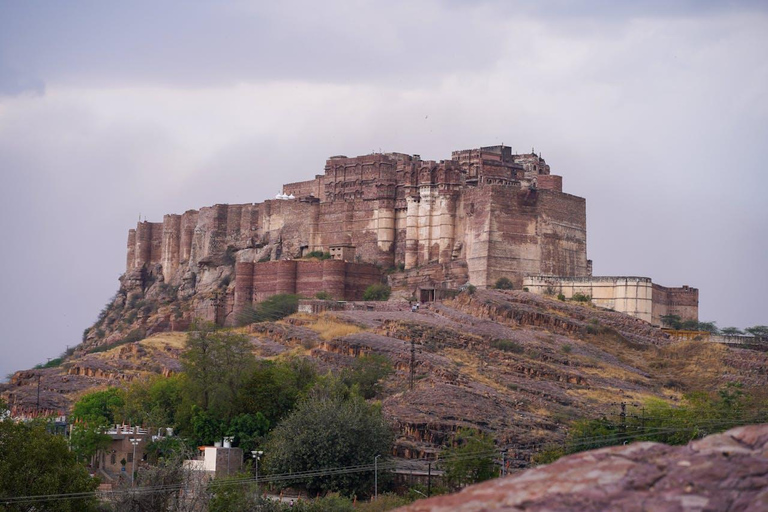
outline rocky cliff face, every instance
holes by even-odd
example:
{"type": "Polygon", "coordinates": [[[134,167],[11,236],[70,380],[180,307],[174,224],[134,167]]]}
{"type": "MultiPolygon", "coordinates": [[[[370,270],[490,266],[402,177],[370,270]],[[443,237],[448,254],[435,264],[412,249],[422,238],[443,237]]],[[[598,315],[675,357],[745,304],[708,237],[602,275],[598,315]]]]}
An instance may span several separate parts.
{"type": "Polygon", "coordinates": [[[756,425],[737,428],[678,447],[646,442],[591,451],[565,457],[552,464],[528,470],[516,475],[472,486],[458,493],[421,501],[397,510],[405,512],[556,511],[590,510],[657,511],[768,511],[768,425],[756,425]]]}

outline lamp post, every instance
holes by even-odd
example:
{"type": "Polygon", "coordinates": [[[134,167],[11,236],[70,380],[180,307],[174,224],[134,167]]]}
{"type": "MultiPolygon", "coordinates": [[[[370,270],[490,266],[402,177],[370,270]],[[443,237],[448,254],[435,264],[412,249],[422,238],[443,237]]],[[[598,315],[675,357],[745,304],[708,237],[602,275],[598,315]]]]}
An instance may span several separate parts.
{"type": "Polygon", "coordinates": [[[259,493],[258,480],[258,465],[260,457],[265,452],[261,451],[255,450],[251,452],[254,459],[255,473],[255,482],[256,486],[257,494],[259,493]]]}
{"type": "Polygon", "coordinates": [[[224,447],[227,448],[227,476],[231,475],[230,474],[230,460],[231,448],[231,444],[234,438],[235,437],[232,436],[228,437],[224,437],[224,447]]]}
{"type": "Polygon", "coordinates": [[[132,468],[131,481],[131,486],[134,487],[135,483],[135,472],[136,452],[136,448],[142,439],[138,438],[129,438],[129,440],[133,446],[132,468]]]}
{"type": "Polygon", "coordinates": [[[375,488],[374,501],[376,501],[378,496],[378,464],[377,466],[378,458],[382,455],[376,455],[374,459],[375,473],[375,488]]]}

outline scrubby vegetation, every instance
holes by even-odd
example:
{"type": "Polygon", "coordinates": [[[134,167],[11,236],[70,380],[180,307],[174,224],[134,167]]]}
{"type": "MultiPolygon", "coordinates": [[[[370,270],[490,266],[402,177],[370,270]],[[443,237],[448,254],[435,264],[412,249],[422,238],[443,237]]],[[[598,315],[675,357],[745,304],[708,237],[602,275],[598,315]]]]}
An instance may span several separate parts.
{"type": "Polygon", "coordinates": [[[298,311],[298,306],[299,296],[292,294],[277,294],[255,305],[247,305],[238,316],[238,325],[246,325],[257,322],[272,321],[277,321],[298,311]]]}
{"type": "Polygon", "coordinates": [[[368,301],[385,301],[389,299],[391,292],[391,288],[384,284],[374,284],[367,287],[363,295],[363,300],[368,301]]]}

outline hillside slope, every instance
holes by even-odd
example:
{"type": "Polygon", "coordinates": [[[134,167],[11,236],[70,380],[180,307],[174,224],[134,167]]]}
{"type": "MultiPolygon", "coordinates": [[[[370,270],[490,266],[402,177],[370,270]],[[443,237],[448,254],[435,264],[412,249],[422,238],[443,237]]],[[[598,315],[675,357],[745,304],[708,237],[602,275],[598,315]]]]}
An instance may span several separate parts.
{"type": "MultiPolygon", "coordinates": [[[[514,464],[523,467],[539,444],[562,440],[574,418],[619,414],[619,403],[638,404],[651,397],[674,401],[690,390],[716,390],[728,382],[740,381],[747,391],[765,389],[768,354],[701,342],[670,342],[664,333],[646,323],[623,314],[549,299],[525,292],[478,290],[443,302],[426,304],[417,312],[411,312],[406,302],[356,304],[354,309],[318,315],[298,314],[279,322],[254,324],[242,329],[250,335],[255,355],[264,358],[296,356],[312,359],[322,373],[350,366],[363,354],[384,354],[396,370],[385,382],[381,396],[384,413],[397,430],[396,455],[406,458],[421,458],[440,449],[458,428],[472,427],[492,434],[499,444],[514,446],[514,464]],[[410,390],[412,347],[414,351],[413,386],[410,390]]],[[[106,386],[119,386],[151,374],[169,374],[180,370],[179,358],[185,339],[184,333],[163,333],[110,348],[102,346],[81,347],[58,367],[17,372],[0,390],[17,414],[55,413],[66,410],[81,393],[106,386]]]]}

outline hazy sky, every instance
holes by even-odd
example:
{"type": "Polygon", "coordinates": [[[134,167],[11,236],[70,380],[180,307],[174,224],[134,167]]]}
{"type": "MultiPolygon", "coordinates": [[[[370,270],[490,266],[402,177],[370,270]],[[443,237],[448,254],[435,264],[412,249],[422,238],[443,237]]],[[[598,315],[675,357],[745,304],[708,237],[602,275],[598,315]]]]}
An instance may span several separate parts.
{"type": "Polygon", "coordinates": [[[724,327],[768,324],[768,200],[768,4],[763,1],[477,1],[197,2],[25,1],[0,0],[0,216],[2,280],[0,375],[43,362],[75,344],[116,290],[124,268],[127,232],[140,217],[161,222],[162,215],[219,203],[257,202],[274,195],[282,183],[308,179],[321,172],[328,155],[395,151],[446,159],[452,150],[503,143],[518,151],[540,150],[555,174],[564,175],[564,190],[587,198],[588,250],[596,275],[640,275],[666,286],[690,285],[700,288],[700,317],[724,327]]]}

